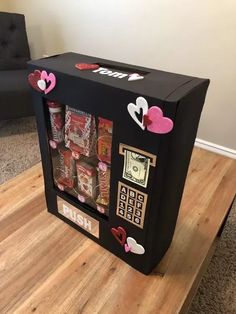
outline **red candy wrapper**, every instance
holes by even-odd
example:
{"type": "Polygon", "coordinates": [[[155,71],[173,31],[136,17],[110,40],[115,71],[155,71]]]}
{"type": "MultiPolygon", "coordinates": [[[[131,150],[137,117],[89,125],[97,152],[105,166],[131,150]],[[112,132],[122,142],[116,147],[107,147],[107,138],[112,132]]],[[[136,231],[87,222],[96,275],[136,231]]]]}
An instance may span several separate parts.
{"type": "Polygon", "coordinates": [[[95,154],[96,134],[96,130],[95,119],[93,116],[82,111],[77,110],[66,105],[66,114],[65,137],[66,148],[67,147],[76,155],[81,154],[88,157],[96,155],[95,154]]]}
{"type": "Polygon", "coordinates": [[[50,115],[50,121],[52,133],[52,140],[57,143],[60,143],[64,141],[64,118],[62,106],[58,103],[49,101],[47,102],[48,106],[50,115]]]}
{"type": "Polygon", "coordinates": [[[98,156],[99,160],[110,164],[111,162],[111,156],[112,140],[112,136],[113,122],[109,120],[102,118],[97,118],[99,119],[98,130],[98,156]]]}
{"type": "Polygon", "coordinates": [[[77,170],[78,186],[79,192],[80,192],[85,195],[94,199],[96,198],[97,194],[96,183],[97,185],[97,172],[95,167],[83,161],[77,161],[76,166],[77,170]]]}
{"type": "Polygon", "coordinates": [[[98,169],[99,190],[99,195],[97,199],[97,203],[100,205],[104,206],[108,206],[109,204],[110,186],[110,170],[108,167],[105,172],[99,168],[98,169]]]}
{"type": "Polygon", "coordinates": [[[72,156],[72,152],[70,150],[63,148],[65,149],[59,149],[60,161],[60,174],[58,179],[57,180],[57,184],[71,189],[74,187],[76,175],[75,162],[75,161],[72,156]]]}

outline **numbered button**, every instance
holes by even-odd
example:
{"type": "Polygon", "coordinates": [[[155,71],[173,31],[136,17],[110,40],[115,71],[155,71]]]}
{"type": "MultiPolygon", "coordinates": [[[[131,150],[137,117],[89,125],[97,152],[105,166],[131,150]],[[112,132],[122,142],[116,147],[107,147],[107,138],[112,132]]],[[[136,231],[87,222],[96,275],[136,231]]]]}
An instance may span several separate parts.
{"type": "Polygon", "coordinates": [[[125,194],[127,195],[127,188],[125,186],[121,185],[120,191],[125,194]]]}
{"type": "Polygon", "coordinates": [[[137,200],[143,203],[144,201],[144,195],[138,193],[137,200]]]}
{"type": "Polygon", "coordinates": [[[124,209],[119,208],[119,214],[123,216],[125,216],[125,212],[124,209]]]}
{"type": "Polygon", "coordinates": [[[134,222],[139,225],[140,225],[141,221],[141,219],[140,218],[135,216],[134,218],[134,222]]]}
{"type": "Polygon", "coordinates": [[[123,209],[125,209],[125,202],[121,201],[119,203],[119,207],[123,209]]]}
{"type": "Polygon", "coordinates": [[[127,196],[125,194],[121,193],[120,196],[120,200],[124,201],[125,202],[126,202],[127,196]]]}
{"type": "Polygon", "coordinates": [[[130,197],[135,199],[136,198],[136,194],[135,191],[131,190],[129,190],[129,195],[130,197]]]}
{"type": "Polygon", "coordinates": [[[134,209],[132,209],[134,208],[128,205],[127,208],[127,212],[131,214],[133,214],[134,209]]]}
{"type": "Polygon", "coordinates": [[[136,208],[140,210],[142,209],[142,205],[143,205],[141,202],[137,201],[136,204],[136,208]]]}
{"type": "Polygon", "coordinates": [[[135,204],[135,200],[131,198],[128,198],[128,204],[132,206],[136,205],[135,204]]]}
{"type": "Polygon", "coordinates": [[[142,211],[136,209],[135,211],[135,215],[139,217],[143,216],[142,215],[142,211]]]}
{"type": "Polygon", "coordinates": [[[131,214],[127,212],[126,218],[129,220],[132,220],[132,214],[131,214]]]}

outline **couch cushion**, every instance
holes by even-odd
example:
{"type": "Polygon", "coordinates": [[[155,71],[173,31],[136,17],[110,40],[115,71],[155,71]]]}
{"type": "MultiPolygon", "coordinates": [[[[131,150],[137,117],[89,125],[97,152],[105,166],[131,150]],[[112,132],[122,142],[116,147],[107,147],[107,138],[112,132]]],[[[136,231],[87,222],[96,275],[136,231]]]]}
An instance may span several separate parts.
{"type": "Polygon", "coordinates": [[[23,91],[27,91],[27,93],[30,89],[27,78],[28,74],[28,70],[12,70],[10,71],[0,71],[0,94],[7,92],[23,91]]]}
{"type": "Polygon", "coordinates": [[[0,12],[0,70],[22,69],[26,68],[26,62],[30,59],[30,55],[29,48],[26,31],[24,15],[10,13],[0,12]]]}
{"type": "Polygon", "coordinates": [[[17,70],[13,71],[0,71],[0,120],[14,118],[23,116],[32,115],[33,113],[32,99],[31,98],[30,87],[27,80],[27,74],[28,74],[27,70],[17,70]]]}

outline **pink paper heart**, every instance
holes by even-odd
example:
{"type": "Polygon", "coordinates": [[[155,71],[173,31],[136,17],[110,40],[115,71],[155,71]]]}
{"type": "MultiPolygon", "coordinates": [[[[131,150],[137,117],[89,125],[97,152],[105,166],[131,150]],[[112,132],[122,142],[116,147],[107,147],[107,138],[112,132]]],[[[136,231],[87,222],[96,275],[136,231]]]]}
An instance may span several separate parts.
{"type": "Polygon", "coordinates": [[[147,128],[148,131],[155,133],[162,134],[169,133],[173,128],[173,122],[170,118],[164,117],[163,118],[163,113],[161,109],[155,105],[148,110],[147,116],[151,123],[148,123],[147,128]]]}
{"type": "Polygon", "coordinates": [[[126,253],[128,253],[131,249],[128,244],[125,244],[124,247],[126,253]]]}
{"type": "Polygon", "coordinates": [[[56,78],[54,74],[53,73],[47,74],[46,70],[42,71],[41,76],[41,80],[45,80],[47,83],[51,83],[50,84],[44,91],[45,94],[47,94],[51,91],[53,90],[56,85],[56,78]]]}

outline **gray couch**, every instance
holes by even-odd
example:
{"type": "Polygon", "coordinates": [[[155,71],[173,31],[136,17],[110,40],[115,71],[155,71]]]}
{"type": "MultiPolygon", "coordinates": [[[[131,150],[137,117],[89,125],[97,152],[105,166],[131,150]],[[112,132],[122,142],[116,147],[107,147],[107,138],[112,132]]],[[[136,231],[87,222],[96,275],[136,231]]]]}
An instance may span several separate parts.
{"type": "Polygon", "coordinates": [[[0,120],[8,119],[26,116],[33,115],[33,109],[31,101],[30,90],[27,80],[27,67],[26,63],[30,58],[30,54],[25,25],[25,19],[23,15],[10,13],[0,12],[0,120]]]}

